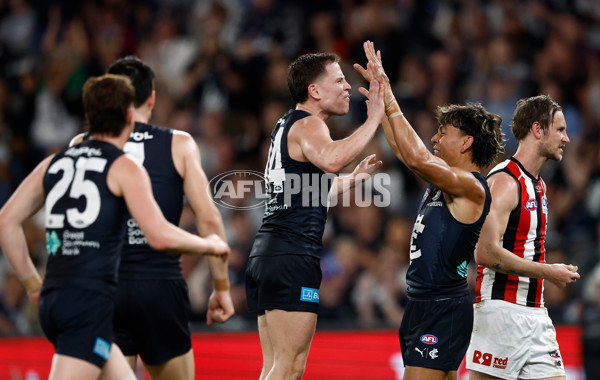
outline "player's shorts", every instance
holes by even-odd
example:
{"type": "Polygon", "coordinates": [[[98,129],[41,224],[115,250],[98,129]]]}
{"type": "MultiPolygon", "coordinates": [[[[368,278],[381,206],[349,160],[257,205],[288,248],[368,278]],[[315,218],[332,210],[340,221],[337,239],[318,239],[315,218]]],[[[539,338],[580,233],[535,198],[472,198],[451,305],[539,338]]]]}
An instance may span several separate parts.
{"type": "Polygon", "coordinates": [[[469,344],[473,321],[472,300],[470,294],[465,296],[439,300],[409,300],[404,315],[399,332],[400,343],[404,365],[448,371],[456,371],[459,367],[469,344]]]}
{"type": "Polygon", "coordinates": [[[46,336],[54,345],[57,354],[68,356],[84,360],[102,368],[110,355],[111,345],[113,341],[113,321],[114,302],[112,298],[104,294],[84,289],[59,288],[44,291],[40,297],[39,308],[39,317],[41,326],[46,336]]]}
{"type": "Polygon", "coordinates": [[[484,300],[474,305],[474,328],[466,358],[466,365],[469,370],[473,370],[505,379],[538,379],[550,377],[565,376],[565,369],[556,338],[555,330],[545,308],[527,307],[500,300],[484,300]]]}
{"type": "Polygon", "coordinates": [[[251,313],[261,314],[268,310],[303,311],[307,312],[318,313],[319,301],[319,289],[322,277],[319,259],[313,256],[289,254],[288,255],[266,256],[251,257],[248,262],[246,270],[246,289],[248,309],[251,313]]]}
{"type": "Polygon", "coordinates": [[[125,356],[133,356],[139,354],[144,363],[151,365],[159,365],[175,357],[185,354],[192,348],[189,324],[191,312],[187,286],[183,278],[174,280],[119,280],[118,291],[116,301],[114,323],[115,341],[125,356]]]}

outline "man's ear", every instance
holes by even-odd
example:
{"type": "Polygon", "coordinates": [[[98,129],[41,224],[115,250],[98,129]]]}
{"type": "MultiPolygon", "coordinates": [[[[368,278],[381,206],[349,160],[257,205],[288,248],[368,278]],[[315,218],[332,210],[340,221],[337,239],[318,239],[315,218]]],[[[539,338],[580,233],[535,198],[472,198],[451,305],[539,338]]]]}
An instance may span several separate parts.
{"type": "Polygon", "coordinates": [[[320,95],[318,87],[315,83],[311,83],[308,87],[308,96],[315,99],[316,100],[320,100],[320,95]]]}
{"type": "Polygon", "coordinates": [[[533,135],[536,139],[540,139],[543,136],[544,132],[542,125],[538,122],[537,121],[533,123],[531,127],[531,131],[533,135]]]}
{"type": "Polygon", "coordinates": [[[146,102],[149,110],[153,110],[154,107],[156,102],[156,93],[154,89],[146,102]]]}
{"type": "Polygon", "coordinates": [[[474,140],[473,136],[468,135],[467,134],[463,140],[463,143],[461,149],[461,153],[463,153],[469,149],[471,147],[472,147],[474,140]]]}

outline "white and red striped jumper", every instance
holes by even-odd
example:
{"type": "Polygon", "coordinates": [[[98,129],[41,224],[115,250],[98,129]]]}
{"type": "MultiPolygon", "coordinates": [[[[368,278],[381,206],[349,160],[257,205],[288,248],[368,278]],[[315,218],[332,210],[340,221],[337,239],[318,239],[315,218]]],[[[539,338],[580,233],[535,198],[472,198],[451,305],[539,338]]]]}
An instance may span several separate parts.
{"type": "MultiPolygon", "coordinates": [[[[505,172],[515,178],[519,185],[519,200],[518,207],[511,211],[507,227],[499,243],[503,247],[519,257],[536,262],[545,263],[545,243],[548,209],[548,203],[545,193],[545,185],[542,179],[534,177],[524,169],[520,162],[512,157],[497,165],[491,170],[487,177],[499,172],[505,172]]],[[[477,271],[476,296],[475,302],[492,299],[505,301],[520,305],[534,307],[544,307],[542,279],[503,274],[480,265],[477,271]]]]}

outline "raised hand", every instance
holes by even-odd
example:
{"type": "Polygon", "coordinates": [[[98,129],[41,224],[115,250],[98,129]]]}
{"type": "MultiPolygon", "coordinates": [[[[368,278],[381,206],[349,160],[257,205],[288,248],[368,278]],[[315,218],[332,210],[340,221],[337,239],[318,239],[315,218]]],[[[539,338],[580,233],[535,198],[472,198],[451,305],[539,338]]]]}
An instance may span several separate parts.
{"type": "MultiPolygon", "coordinates": [[[[360,64],[355,63],[353,67],[362,75],[365,80],[369,81],[376,80],[384,85],[385,90],[384,97],[385,104],[388,105],[395,101],[389,80],[383,68],[380,51],[375,51],[374,45],[372,41],[367,41],[362,44],[363,46],[367,60],[368,58],[367,69],[363,68],[360,64]]],[[[364,94],[364,92],[359,90],[360,92],[364,94]]]]}

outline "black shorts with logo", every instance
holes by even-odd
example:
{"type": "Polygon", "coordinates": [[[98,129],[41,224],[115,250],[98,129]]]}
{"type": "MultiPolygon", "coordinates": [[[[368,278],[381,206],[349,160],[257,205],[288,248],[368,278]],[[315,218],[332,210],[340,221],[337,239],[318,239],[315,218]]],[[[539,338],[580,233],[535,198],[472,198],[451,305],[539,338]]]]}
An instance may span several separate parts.
{"type": "Polygon", "coordinates": [[[84,360],[102,368],[110,355],[110,351],[113,340],[113,320],[114,300],[107,295],[91,290],[71,288],[56,288],[48,290],[44,290],[41,295],[39,305],[39,317],[41,326],[49,341],[54,344],[57,354],[68,356],[84,360]]]}
{"type": "Polygon", "coordinates": [[[268,310],[273,309],[291,311],[302,311],[318,313],[319,301],[319,289],[322,277],[319,258],[307,255],[288,254],[273,256],[256,256],[249,259],[246,270],[246,289],[248,308],[251,313],[261,314],[268,310]]]}
{"type": "Polygon", "coordinates": [[[114,324],[115,342],[126,356],[140,355],[144,363],[151,365],[159,365],[175,357],[185,354],[192,348],[189,324],[191,312],[187,285],[183,279],[163,280],[131,280],[119,279],[115,309],[114,324]]]}
{"type": "Polygon", "coordinates": [[[473,324],[473,309],[471,295],[441,300],[409,300],[404,315],[399,332],[400,342],[404,365],[450,371],[458,370],[469,345],[473,324]]]}

